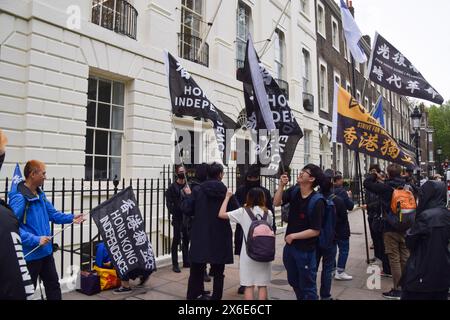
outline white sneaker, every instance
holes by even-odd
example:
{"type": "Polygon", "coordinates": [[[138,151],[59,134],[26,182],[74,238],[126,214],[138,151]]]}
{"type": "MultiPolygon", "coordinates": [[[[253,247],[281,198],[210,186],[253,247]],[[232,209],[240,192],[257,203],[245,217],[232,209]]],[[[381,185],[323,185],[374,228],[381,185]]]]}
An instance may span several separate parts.
{"type": "Polygon", "coordinates": [[[344,272],[336,272],[334,279],[336,280],[347,281],[352,280],[353,277],[344,272]]]}

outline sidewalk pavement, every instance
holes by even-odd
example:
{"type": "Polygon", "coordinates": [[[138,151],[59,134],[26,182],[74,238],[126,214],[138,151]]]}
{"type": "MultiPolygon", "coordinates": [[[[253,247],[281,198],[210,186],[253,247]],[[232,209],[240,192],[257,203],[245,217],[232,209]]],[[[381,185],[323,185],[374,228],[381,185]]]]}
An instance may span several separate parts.
{"type": "MultiPolygon", "coordinates": [[[[358,209],[349,214],[349,218],[351,230],[350,251],[346,269],[347,273],[353,276],[353,281],[343,281],[333,280],[332,289],[332,297],[339,300],[383,300],[382,293],[391,289],[393,279],[380,277],[381,288],[372,290],[367,287],[367,280],[374,273],[367,273],[369,266],[366,262],[366,253],[362,210],[358,209]]],[[[184,300],[186,296],[189,269],[183,268],[181,273],[173,273],[171,266],[160,267],[153,275],[152,273],[144,288],[134,288],[130,294],[114,295],[112,290],[102,292],[93,296],[88,296],[75,291],[63,294],[63,300],[184,300]]],[[[295,295],[287,280],[286,272],[282,260],[282,255],[284,243],[284,231],[277,234],[277,251],[276,258],[272,265],[272,280],[269,289],[269,300],[295,300],[295,295]]],[[[239,287],[239,259],[236,255],[234,265],[226,265],[224,287],[223,300],[243,300],[243,295],[236,294],[239,287]]],[[[212,282],[205,283],[205,290],[212,290],[212,282]]],[[[320,288],[320,268],[317,275],[318,291],[320,288]]],[[[367,223],[369,247],[371,242],[367,223]]],[[[370,258],[373,258],[373,250],[369,250],[370,258]]]]}

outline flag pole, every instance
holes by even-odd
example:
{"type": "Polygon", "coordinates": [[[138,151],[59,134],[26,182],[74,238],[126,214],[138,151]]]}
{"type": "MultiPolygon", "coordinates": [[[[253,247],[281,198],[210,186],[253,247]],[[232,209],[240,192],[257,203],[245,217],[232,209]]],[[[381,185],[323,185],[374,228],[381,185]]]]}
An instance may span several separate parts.
{"type": "MultiPolygon", "coordinates": [[[[74,221],[73,221],[61,230],[56,233],[52,236],[50,237],[50,241],[51,240],[59,234],[63,232],[70,227],[76,222],[74,221]]],[[[24,259],[31,254],[37,250],[43,245],[40,244],[37,246],[31,251],[24,256],[24,259]]],[[[82,214],[82,218],[83,217],[90,213],[85,213],[87,214],[82,214]]]]}
{"type": "MultiPolygon", "coordinates": [[[[364,195],[362,183],[362,175],[360,161],[359,151],[357,149],[355,152],[355,174],[354,181],[355,185],[358,181],[359,188],[358,193],[359,191],[359,206],[361,207],[363,215],[363,220],[365,240],[366,254],[366,261],[368,265],[370,262],[368,240],[365,209],[362,207],[365,203],[364,199],[364,195]]],[[[352,55],[351,57],[352,71],[352,96],[355,97],[356,89],[355,66],[355,61],[352,55]]]]}

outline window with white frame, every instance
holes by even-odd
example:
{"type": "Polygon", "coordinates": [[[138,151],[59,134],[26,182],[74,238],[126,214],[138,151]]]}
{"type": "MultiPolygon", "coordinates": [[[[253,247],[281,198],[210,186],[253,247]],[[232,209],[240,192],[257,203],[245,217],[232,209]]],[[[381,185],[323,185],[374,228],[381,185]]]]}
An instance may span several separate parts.
{"type": "Polygon", "coordinates": [[[429,133],[428,136],[428,142],[431,142],[429,143],[433,142],[433,133],[429,133]]]}
{"type": "Polygon", "coordinates": [[[203,22],[202,16],[202,12],[203,0],[182,0],[182,6],[181,25],[182,33],[197,37],[200,37],[201,26],[202,20],[203,22]]]}
{"type": "Polygon", "coordinates": [[[318,31],[325,39],[326,37],[325,16],[325,12],[324,7],[319,1],[317,4],[317,21],[318,31]]]}
{"type": "Polygon", "coordinates": [[[311,60],[309,51],[304,48],[302,49],[303,61],[303,68],[304,72],[303,77],[303,88],[304,92],[309,93],[311,93],[311,60]]]}
{"type": "Polygon", "coordinates": [[[278,28],[275,33],[275,42],[274,46],[275,50],[275,78],[278,79],[284,79],[284,34],[278,28]]]}
{"type": "Polygon", "coordinates": [[[339,26],[337,21],[333,16],[332,19],[332,44],[334,48],[338,51],[340,51],[339,38],[339,26]]]}
{"type": "Polygon", "coordinates": [[[348,47],[346,42],[345,37],[343,37],[344,40],[343,43],[344,48],[343,46],[344,56],[345,60],[350,61],[349,57],[350,55],[348,47]]]}
{"type": "Polygon", "coordinates": [[[245,54],[247,38],[250,31],[251,10],[250,7],[245,4],[241,1],[239,1],[238,6],[236,18],[236,27],[237,31],[236,36],[236,52],[237,68],[243,68],[244,66],[245,54]]]}
{"type": "Polygon", "coordinates": [[[370,111],[370,107],[369,100],[366,96],[364,99],[364,105],[367,111],[370,111]]]}
{"type": "Polygon", "coordinates": [[[361,99],[361,95],[360,91],[357,90],[356,95],[356,100],[359,101],[357,102],[361,104],[362,103],[361,99]]]}
{"type": "Polygon", "coordinates": [[[337,83],[340,87],[341,83],[340,75],[339,73],[335,71],[334,74],[334,82],[337,83]]]}
{"type": "Polygon", "coordinates": [[[320,64],[319,79],[319,105],[321,110],[327,112],[328,112],[328,101],[327,97],[328,93],[327,84],[327,69],[325,65],[324,64],[320,64]]]}
{"type": "Polygon", "coordinates": [[[310,9],[309,4],[310,0],[300,0],[300,8],[301,12],[307,16],[309,16],[310,9]]]}
{"type": "Polygon", "coordinates": [[[88,180],[112,179],[121,177],[122,138],[124,131],[124,97],[125,87],[123,83],[96,77],[90,77],[88,81],[88,92],[86,144],[85,149],[85,179],[88,180]]]}
{"type": "Polygon", "coordinates": [[[346,91],[351,94],[352,94],[352,90],[351,86],[349,82],[346,82],[346,91]]]}
{"type": "Polygon", "coordinates": [[[304,130],[304,165],[306,165],[310,163],[311,151],[311,131],[309,130],[304,130]]]}

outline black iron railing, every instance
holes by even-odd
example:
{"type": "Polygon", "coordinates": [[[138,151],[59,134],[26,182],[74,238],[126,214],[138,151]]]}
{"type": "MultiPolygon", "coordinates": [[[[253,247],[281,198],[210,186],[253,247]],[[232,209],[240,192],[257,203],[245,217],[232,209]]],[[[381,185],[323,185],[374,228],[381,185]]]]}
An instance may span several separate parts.
{"type": "Polygon", "coordinates": [[[200,38],[189,34],[183,33],[178,33],[179,43],[178,41],[179,55],[180,57],[208,67],[209,65],[209,45],[200,38]]]}
{"type": "MultiPolygon", "coordinates": [[[[166,207],[165,191],[172,182],[174,177],[173,166],[164,166],[158,178],[87,181],[83,179],[53,179],[47,180],[43,188],[49,200],[59,212],[88,213],[98,205],[129,186],[132,186],[142,215],[145,230],[153,246],[155,256],[159,257],[171,254],[172,230],[169,216],[166,207]]],[[[82,270],[90,269],[95,259],[96,245],[101,239],[92,217],[87,216],[87,220],[80,225],[73,225],[66,230],[56,235],[53,241],[54,247],[58,248],[54,255],[58,273],[61,278],[72,275],[67,271],[69,266],[79,265],[82,270]]],[[[226,168],[223,183],[234,191],[243,181],[243,176],[234,168],[226,168]]],[[[262,177],[261,182],[273,195],[277,187],[277,179],[269,177],[262,177]]],[[[11,182],[8,178],[0,181],[1,195],[7,201],[11,182]]],[[[290,183],[295,185],[299,170],[290,170],[290,183]]],[[[51,223],[51,235],[57,233],[65,227],[51,223]]],[[[188,177],[193,176],[193,168],[188,169],[188,177]]],[[[277,223],[282,226],[281,217],[277,216],[277,223]]]]}
{"type": "Polygon", "coordinates": [[[92,23],[93,23],[127,36],[133,39],[136,39],[137,27],[137,20],[138,12],[131,4],[124,0],[93,0],[92,9],[92,23]]]}
{"type": "Polygon", "coordinates": [[[278,85],[285,96],[288,101],[289,99],[289,85],[287,81],[279,79],[274,79],[278,85]]]}

